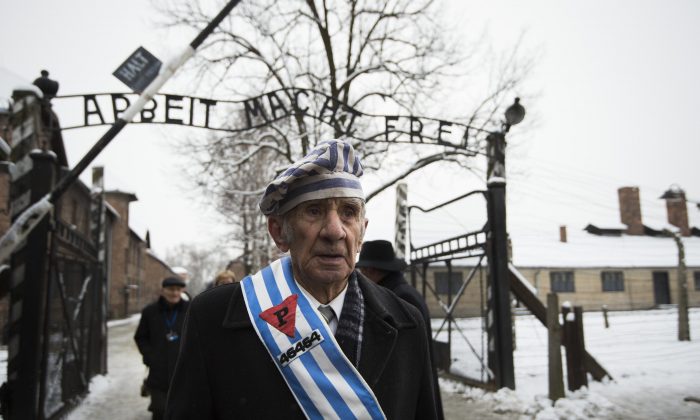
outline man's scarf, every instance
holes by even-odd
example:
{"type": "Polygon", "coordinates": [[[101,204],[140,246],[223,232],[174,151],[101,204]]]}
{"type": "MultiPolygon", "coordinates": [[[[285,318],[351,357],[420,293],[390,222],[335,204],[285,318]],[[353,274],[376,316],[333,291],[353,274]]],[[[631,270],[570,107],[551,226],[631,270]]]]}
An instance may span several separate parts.
{"type": "Polygon", "coordinates": [[[347,358],[352,362],[355,367],[359,367],[361,352],[363,324],[364,320],[364,308],[362,292],[359,286],[357,278],[357,274],[353,272],[349,279],[344,303],[335,337],[337,341],[347,358]]]}
{"type": "Polygon", "coordinates": [[[361,309],[358,316],[351,316],[358,308],[362,309],[362,297],[355,277],[349,284],[338,329],[347,347],[341,348],[317,308],[312,306],[293,278],[291,261],[288,256],[272,263],[254,275],[246,277],[241,284],[248,314],[253,327],[307,418],[314,419],[337,418],[386,419],[373,392],[353,364],[359,361],[359,353],[362,321],[364,314],[361,309]],[[345,353],[353,355],[354,362],[345,353]]]}

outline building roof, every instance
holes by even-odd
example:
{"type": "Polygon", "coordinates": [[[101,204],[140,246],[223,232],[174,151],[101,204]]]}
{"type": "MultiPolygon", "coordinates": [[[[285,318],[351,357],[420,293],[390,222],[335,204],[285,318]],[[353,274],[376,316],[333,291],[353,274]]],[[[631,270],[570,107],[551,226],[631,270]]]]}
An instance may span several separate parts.
{"type": "MultiPolygon", "coordinates": [[[[513,263],[517,268],[530,267],[607,267],[626,268],[675,267],[678,263],[678,249],[674,240],[669,237],[635,236],[623,234],[619,236],[601,236],[578,230],[568,229],[566,243],[560,242],[558,233],[553,231],[551,236],[534,235],[511,233],[513,263]]],[[[700,236],[682,237],[685,250],[686,267],[700,267],[700,236]]]]}
{"type": "Polygon", "coordinates": [[[134,193],[130,192],[120,191],[122,190],[113,189],[115,190],[109,190],[105,191],[105,194],[110,195],[118,195],[126,197],[129,201],[138,201],[137,197],[134,193]]]}

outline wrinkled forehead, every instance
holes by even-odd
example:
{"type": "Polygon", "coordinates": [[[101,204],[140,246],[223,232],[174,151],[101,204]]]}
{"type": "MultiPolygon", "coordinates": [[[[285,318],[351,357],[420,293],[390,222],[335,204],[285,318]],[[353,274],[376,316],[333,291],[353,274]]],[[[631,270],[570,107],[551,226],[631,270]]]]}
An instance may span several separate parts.
{"type": "Polygon", "coordinates": [[[339,208],[346,206],[350,206],[359,210],[364,209],[366,203],[362,199],[354,197],[330,197],[328,198],[308,200],[300,203],[288,212],[290,215],[301,209],[313,206],[324,208],[324,209],[339,208]]]}

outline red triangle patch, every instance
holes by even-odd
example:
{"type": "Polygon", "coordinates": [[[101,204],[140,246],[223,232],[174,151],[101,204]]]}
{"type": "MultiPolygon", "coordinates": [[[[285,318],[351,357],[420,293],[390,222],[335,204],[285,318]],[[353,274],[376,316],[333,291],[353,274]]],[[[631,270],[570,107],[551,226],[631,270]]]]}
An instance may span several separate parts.
{"type": "Polygon", "coordinates": [[[268,309],[260,313],[258,316],[283,333],[290,337],[294,337],[295,321],[295,317],[297,305],[298,294],[292,294],[279,304],[268,309]]]}

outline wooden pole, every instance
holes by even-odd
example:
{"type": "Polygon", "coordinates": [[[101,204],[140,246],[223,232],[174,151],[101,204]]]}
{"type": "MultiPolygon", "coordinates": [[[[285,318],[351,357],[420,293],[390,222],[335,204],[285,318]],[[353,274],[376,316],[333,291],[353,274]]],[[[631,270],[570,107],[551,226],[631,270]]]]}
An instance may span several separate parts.
{"type": "Polygon", "coordinates": [[[559,320],[558,301],[558,297],[556,293],[549,293],[547,297],[547,318],[548,340],[549,379],[549,397],[553,402],[565,396],[564,389],[561,350],[561,326],[559,320]]]}
{"type": "Polygon", "coordinates": [[[576,305],[572,313],[568,308],[562,312],[566,312],[564,326],[564,340],[566,349],[568,388],[571,391],[575,391],[588,384],[587,379],[587,371],[584,363],[585,347],[583,336],[582,311],[582,307],[576,305]]]}
{"type": "Polygon", "coordinates": [[[603,305],[602,308],[603,315],[604,319],[604,325],[607,330],[609,328],[608,309],[607,305],[603,305]]]}
{"type": "Polygon", "coordinates": [[[576,328],[575,331],[576,361],[576,365],[578,380],[580,384],[579,388],[583,386],[588,386],[588,380],[587,371],[585,365],[584,356],[586,352],[585,347],[583,320],[583,311],[581,306],[574,306],[575,324],[576,328]]]}
{"type": "Polygon", "coordinates": [[[678,299],[678,341],[690,341],[689,317],[688,312],[688,301],[687,272],[686,268],[684,244],[679,233],[674,233],[673,237],[678,249],[677,287],[678,299]]]}

